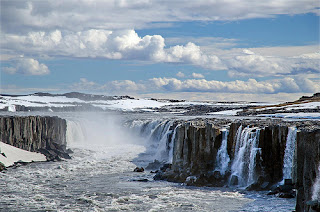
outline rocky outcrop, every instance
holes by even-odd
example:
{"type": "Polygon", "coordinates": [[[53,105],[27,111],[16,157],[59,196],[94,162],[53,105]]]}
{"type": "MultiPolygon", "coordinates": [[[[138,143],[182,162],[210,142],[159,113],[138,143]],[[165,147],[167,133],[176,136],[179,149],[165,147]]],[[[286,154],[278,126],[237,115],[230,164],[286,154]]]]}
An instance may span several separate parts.
{"type": "Polygon", "coordinates": [[[306,203],[311,200],[312,192],[312,186],[315,182],[318,168],[320,161],[320,125],[318,121],[288,122],[276,120],[249,120],[229,122],[229,131],[227,143],[227,151],[230,158],[230,162],[227,169],[223,174],[217,170],[216,157],[222,142],[221,123],[220,124],[213,120],[197,120],[183,122],[177,127],[174,142],[172,166],[167,165],[159,170],[154,179],[162,179],[177,182],[182,182],[188,185],[205,186],[210,186],[239,185],[241,180],[245,178],[249,184],[245,184],[248,190],[267,190],[272,188],[283,179],[283,165],[289,126],[296,126],[297,132],[296,149],[294,153],[293,170],[293,181],[288,179],[289,184],[280,186],[280,192],[278,196],[286,198],[294,196],[292,188],[295,187],[297,191],[297,202],[296,211],[312,211],[311,207],[306,203]],[[253,142],[254,136],[258,136],[257,147],[244,149],[242,157],[246,160],[252,160],[243,168],[241,173],[237,173],[233,170],[238,168],[232,166],[235,160],[239,160],[239,143],[241,135],[244,139],[240,142],[253,142]],[[243,133],[239,136],[239,130],[243,133]],[[253,155],[251,151],[255,151],[253,155]]]}
{"type": "MultiPolygon", "coordinates": [[[[310,128],[304,128],[300,130],[297,135],[296,151],[295,160],[296,158],[295,174],[294,181],[296,185],[297,192],[297,196],[296,211],[315,211],[311,207],[307,205],[307,202],[311,200],[312,192],[312,186],[315,182],[319,163],[320,163],[320,130],[318,125],[318,128],[308,127],[310,128]]],[[[320,200],[317,201],[320,202],[320,200]]]]}
{"type": "Polygon", "coordinates": [[[66,120],[57,117],[27,116],[2,116],[0,119],[0,141],[25,150],[33,152],[38,152],[42,153],[46,156],[48,160],[59,160],[60,157],[65,158],[70,158],[67,152],[66,147],[66,120]]]}

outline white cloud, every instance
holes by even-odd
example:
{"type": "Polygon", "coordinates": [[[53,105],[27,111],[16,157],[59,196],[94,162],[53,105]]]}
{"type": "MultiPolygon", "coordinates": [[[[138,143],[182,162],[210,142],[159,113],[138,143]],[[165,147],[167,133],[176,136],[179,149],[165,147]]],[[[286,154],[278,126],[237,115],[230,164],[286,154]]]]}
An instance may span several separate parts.
{"type": "Polygon", "coordinates": [[[43,1],[33,0],[23,1],[1,0],[1,22],[2,30],[9,32],[32,30],[41,28],[49,30],[59,29],[63,29],[75,32],[90,28],[103,29],[122,29],[154,27],[163,23],[170,23],[182,21],[197,21],[236,20],[256,18],[269,18],[284,14],[293,15],[297,14],[314,13],[319,14],[318,2],[314,0],[306,0],[302,1],[292,0],[288,0],[276,1],[272,0],[258,1],[248,1],[234,0],[230,1],[220,0],[183,1],[179,0],[173,0],[169,2],[165,0],[144,0],[98,1],[60,0],[50,1],[41,0],[43,1]]]}
{"type": "Polygon", "coordinates": [[[124,94],[129,93],[127,92],[131,93],[144,90],[145,88],[145,86],[141,84],[139,84],[133,81],[129,80],[119,80],[115,81],[111,81],[111,82],[104,85],[103,88],[110,90],[110,91],[124,94]]]}
{"type": "Polygon", "coordinates": [[[203,75],[199,73],[192,73],[192,77],[195,78],[204,78],[204,75],[203,75]]]}
{"type": "Polygon", "coordinates": [[[139,92],[145,90],[145,85],[129,80],[118,80],[107,82],[103,84],[97,83],[89,80],[85,78],[80,78],[80,81],[69,86],[70,89],[76,91],[96,92],[101,93],[106,93],[110,95],[125,95],[134,93],[139,92]]]}
{"type": "Polygon", "coordinates": [[[185,74],[181,72],[179,72],[175,75],[180,78],[184,78],[185,76],[185,74]]]}
{"type": "MultiPolygon", "coordinates": [[[[303,54],[294,56],[277,56],[255,53],[253,49],[233,49],[229,50],[215,49],[216,53],[208,51],[203,51],[202,47],[190,42],[185,45],[178,45],[166,47],[164,38],[159,35],[148,35],[141,37],[133,30],[119,30],[115,31],[92,29],[86,31],[73,33],[56,30],[48,33],[44,32],[31,32],[26,35],[19,36],[10,34],[4,35],[0,42],[4,51],[14,53],[17,55],[21,54],[42,56],[46,55],[50,57],[61,56],[83,58],[96,58],[117,59],[136,60],[152,62],[180,63],[194,65],[210,70],[228,70],[229,76],[234,77],[243,76],[258,77],[288,75],[296,75],[302,73],[320,73],[319,58],[319,52],[312,52],[306,53],[307,49],[315,49],[301,47],[303,54]]],[[[7,69],[8,73],[14,70],[7,69]]],[[[277,51],[273,49],[268,52],[277,51]]],[[[263,52],[262,47],[259,50],[263,52]]]]}
{"type": "Polygon", "coordinates": [[[202,52],[199,46],[189,42],[186,46],[179,45],[165,48],[165,41],[163,37],[159,35],[147,35],[143,37],[139,37],[137,33],[133,30],[127,30],[113,31],[90,29],[92,30],[74,33],[63,33],[58,30],[49,33],[43,32],[30,32],[27,36],[5,35],[1,43],[7,50],[13,50],[20,53],[23,52],[26,54],[46,54],[50,56],[84,57],[95,58],[120,59],[137,60],[157,62],[183,63],[190,64],[213,70],[218,70],[225,69],[225,67],[217,56],[213,55],[207,55],[202,52]]]}
{"type": "Polygon", "coordinates": [[[44,64],[39,63],[37,60],[30,58],[20,58],[16,60],[13,60],[13,66],[11,67],[3,67],[3,70],[8,73],[11,74],[16,74],[35,75],[46,75],[50,73],[50,71],[46,65],[44,64]]]}
{"type": "Polygon", "coordinates": [[[96,83],[85,78],[80,78],[80,81],[77,83],[72,84],[70,87],[72,90],[83,91],[83,90],[92,91],[96,90],[101,86],[96,83]]]}
{"type": "Polygon", "coordinates": [[[302,80],[299,78],[295,78],[285,77],[287,78],[262,81],[258,81],[254,79],[250,79],[246,81],[241,81],[239,80],[227,82],[217,81],[214,80],[208,81],[204,79],[190,79],[182,81],[174,78],[156,78],[150,79],[150,82],[160,89],[168,91],[197,92],[213,92],[236,93],[270,93],[268,94],[284,92],[290,93],[305,92],[311,93],[319,91],[320,87],[317,83],[309,79],[302,80]]]}

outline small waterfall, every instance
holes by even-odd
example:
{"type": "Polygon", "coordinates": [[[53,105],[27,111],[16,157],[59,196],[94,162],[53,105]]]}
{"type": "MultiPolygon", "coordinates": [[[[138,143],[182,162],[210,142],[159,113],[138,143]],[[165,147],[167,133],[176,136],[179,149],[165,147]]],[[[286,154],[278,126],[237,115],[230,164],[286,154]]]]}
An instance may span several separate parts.
{"type": "Polygon", "coordinates": [[[216,169],[218,172],[219,170],[221,174],[224,175],[228,167],[230,160],[227,150],[227,140],[229,131],[227,129],[223,129],[222,132],[222,142],[217,154],[216,159],[216,169]]]}
{"type": "Polygon", "coordinates": [[[241,125],[237,131],[235,151],[235,155],[234,160],[231,167],[231,173],[232,173],[231,177],[236,176],[238,179],[238,185],[242,186],[246,186],[256,181],[256,177],[255,169],[256,167],[256,157],[258,152],[260,152],[260,148],[258,148],[260,132],[260,129],[256,128],[257,127],[251,128],[247,127],[243,129],[241,125]]]}
{"type": "Polygon", "coordinates": [[[316,201],[320,201],[320,163],[319,163],[317,176],[316,179],[316,180],[312,188],[312,200],[316,201]]]}
{"type": "Polygon", "coordinates": [[[130,123],[128,127],[134,131],[139,132],[140,136],[145,140],[145,145],[147,149],[146,154],[149,154],[151,156],[151,160],[157,160],[163,162],[172,162],[173,156],[173,145],[175,134],[176,128],[172,130],[174,121],[150,120],[135,120],[130,123]],[[170,137],[171,135],[171,139],[169,139],[170,137]]]}
{"type": "Polygon", "coordinates": [[[174,128],[172,136],[171,141],[170,140],[168,147],[169,145],[169,157],[168,161],[171,165],[173,161],[173,154],[174,142],[176,135],[176,129],[181,125],[178,125],[174,128]]]}
{"type": "Polygon", "coordinates": [[[69,146],[73,144],[80,143],[84,143],[87,139],[87,134],[84,126],[79,122],[75,121],[67,120],[67,126],[66,137],[67,145],[69,146]]]}
{"type": "Polygon", "coordinates": [[[283,181],[284,183],[284,179],[292,179],[292,175],[293,159],[295,148],[296,139],[297,133],[297,129],[294,127],[289,127],[287,138],[285,151],[283,165],[283,181]]]}

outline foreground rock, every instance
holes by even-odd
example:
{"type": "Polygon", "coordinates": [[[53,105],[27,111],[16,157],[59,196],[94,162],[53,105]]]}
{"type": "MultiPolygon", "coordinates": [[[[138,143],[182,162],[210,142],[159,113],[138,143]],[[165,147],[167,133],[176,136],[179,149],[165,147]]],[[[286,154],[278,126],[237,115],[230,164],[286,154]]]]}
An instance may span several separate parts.
{"type": "Polygon", "coordinates": [[[66,147],[66,120],[56,117],[28,116],[24,117],[20,116],[2,116],[0,119],[0,141],[15,147],[32,152],[38,152],[44,154],[49,161],[54,160],[60,160],[62,157],[67,159],[71,158],[68,153],[66,147]]]}

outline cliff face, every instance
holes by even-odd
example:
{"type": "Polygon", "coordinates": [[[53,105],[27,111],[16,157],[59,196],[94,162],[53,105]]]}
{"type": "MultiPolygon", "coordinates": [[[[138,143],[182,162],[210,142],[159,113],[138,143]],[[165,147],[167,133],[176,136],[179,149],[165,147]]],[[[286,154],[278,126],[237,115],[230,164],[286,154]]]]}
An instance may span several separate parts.
{"type": "MultiPolygon", "coordinates": [[[[296,184],[297,192],[297,198],[296,211],[316,211],[311,209],[306,203],[311,200],[312,192],[312,186],[315,182],[319,163],[320,163],[320,129],[303,129],[297,134],[296,153],[295,157],[296,163],[295,178],[294,180],[296,184]]],[[[320,200],[317,201],[320,202],[320,200]]]]}
{"type": "Polygon", "coordinates": [[[179,127],[176,131],[173,160],[172,169],[176,172],[181,172],[186,173],[189,175],[197,174],[206,172],[209,170],[213,170],[218,148],[221,144],[221,134],[218,128],[212,124],[203,122],[192,126],[192,123],[188,123],[179,127]]]}
{"type": "Polygon", "coordinates": [[[29,151],[42,153],[46,155],[48,160],[58,159],[59,157],[68,158],[70,157],[66,154],[66,120],[56,117],[26,116],[28,117],[18,116],[4,116],[0,118],[0,140],[3,142],[22,149],[29,151]]]}
{"type": "Polygon", "coordinates": [[[227,169],[223,172],[217,171],[217,155],[223,142],[221,127],[215,123],[208,121],[193,121],[183,122],[176,130],[173,152],[173,159],[171,168],[167,167],[164,171],[157,174],[155,179],[163,179],[178,182],[183,182],[188,185],[207,186],[240,185],[246,185],[250,189],[270,189],[271,186],[279,182],[283,179],[283,174],[284,160],[289,131],[289,126],[295,125],[298,130],[296,134],[296,148],[292,150],[293,164],[292,174],[293,182],[297,190],[297,202],[296,211],[312,211],[306,202],[311,200],[312,192],[312,186],[315,182],[318,168],[320,161],[320,127],[319,122],[292,122],[272,121],[268,120],[264,121],[237,121],[229,125],[229,132],[227,142],[226,151],[230,159],[227,169]],[[250,145],[257,145],[251,148],[250,145]]]}

